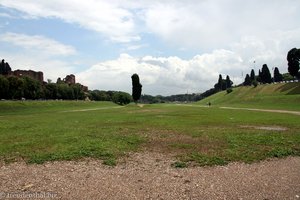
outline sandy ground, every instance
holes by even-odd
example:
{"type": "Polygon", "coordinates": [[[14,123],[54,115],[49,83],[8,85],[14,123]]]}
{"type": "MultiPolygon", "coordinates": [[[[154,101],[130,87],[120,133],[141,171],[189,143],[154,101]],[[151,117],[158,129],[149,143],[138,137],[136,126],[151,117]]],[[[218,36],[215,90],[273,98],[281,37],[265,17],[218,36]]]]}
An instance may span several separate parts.
{"type": "Polygon", "coordinates": [[[24,199],[29,196],[33,199],[38,196],[42,199],[135,199],[253,199],[300,199],[300,157],[290,157],[282,159],[274,159],[252,164],[236,163],[232,163],[226,166],[206,167],[193,167],[178,169],[170,166],[175,161],[162,154],[156,153],[135,153],[130,155],[115,167],[110,167],[102,165],[100,160],[63,161],[47,163],[40,165],[28,165],[23,162],[19,162],[10,164],[1,164],[0,173],[0,199],[5,199],[15,197],[20,199],[24,199]]]}

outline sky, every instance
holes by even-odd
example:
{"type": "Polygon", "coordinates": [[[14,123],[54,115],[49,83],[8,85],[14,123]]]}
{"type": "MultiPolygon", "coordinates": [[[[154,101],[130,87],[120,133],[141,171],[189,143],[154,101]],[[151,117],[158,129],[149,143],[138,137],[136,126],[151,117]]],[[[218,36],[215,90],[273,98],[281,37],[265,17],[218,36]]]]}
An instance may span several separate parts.
{"type": "Polygon", "coordinates": [[[200,93],[212,88],[217,81],[220,73],[225,78],[228,74],[235,85],[243,82],[245,75],[254,69],[257,75],[263,64],[267,64],[271,72],[277,66],[282,74],[288,71],[286,57],[288,51],[295,47],[300,48],[300,0],[144,0],[49,0],[45,1],[37,0],[0,0],[0,58],[9,63],[13,70],[20,69],[43,71],[45,81],[49,79],[56,83],[58,77],[64,77],[69,74],[75,74],[77,82],[87,86],[91,89],[124,91],[131,93],[131,75],[137,73],[143,86],[142,94],[161,95],[192,93],[200,93]]]}

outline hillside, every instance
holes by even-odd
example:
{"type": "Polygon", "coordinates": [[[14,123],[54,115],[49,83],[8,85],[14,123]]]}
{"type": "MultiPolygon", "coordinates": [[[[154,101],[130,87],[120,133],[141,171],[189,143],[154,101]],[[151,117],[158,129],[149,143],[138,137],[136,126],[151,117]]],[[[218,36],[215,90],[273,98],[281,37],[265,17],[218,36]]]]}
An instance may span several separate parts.
{"type": "Polygon", "coordinates": [[[228,95],[226,91],[220,92],[204,99],[196,103],[202,105],[207,105],[209,101],[214,106],[230,106],[239,107],[260,108],[277,109],[296,110],[300,110],[300,83],[277,83],[279,84],[274,84],[260,85],[255,88],[252,86],[245,86],[233,88],[233,92],[229,93],[228,95]]]}

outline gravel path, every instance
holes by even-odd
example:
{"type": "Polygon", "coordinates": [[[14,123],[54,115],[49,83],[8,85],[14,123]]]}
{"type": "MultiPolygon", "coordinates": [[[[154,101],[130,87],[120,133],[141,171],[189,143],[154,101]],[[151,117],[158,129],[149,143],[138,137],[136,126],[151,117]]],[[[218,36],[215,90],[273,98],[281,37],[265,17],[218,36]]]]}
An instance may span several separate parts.
{"type": "Polygon", "coordinates": [[[21,197],[25,198],[29,195],[41,195],[38,197],[53,197],[56,199],[173,199],[267,199],[300,199],[300,157],[290,157],[283,159],[274,159],[253,164],[233,163],[226,166],[206,167],[194,167],[179,169],[171,167],[172,161],[167,156],[157,153],[134,153],[125,159],[115,167],[102,166],[101,161],[91,159],[79,161],[64,161],[47,163],[42,165],[27,165],[22,162],[14,163],[7,165],[2,164],[0,170],[0,199],[5,197],[21,197]]]}
{"type": "Polygon", "coordinates": [[[300,111],[296,111],[282,110],[277,110],[263,109],[249,108],[245,108],[229,107],[219,107],[222,109],[240,110],[256,111],[265,112],[280,113],[285,113],[289,114],[300,115],[300,111]]]}

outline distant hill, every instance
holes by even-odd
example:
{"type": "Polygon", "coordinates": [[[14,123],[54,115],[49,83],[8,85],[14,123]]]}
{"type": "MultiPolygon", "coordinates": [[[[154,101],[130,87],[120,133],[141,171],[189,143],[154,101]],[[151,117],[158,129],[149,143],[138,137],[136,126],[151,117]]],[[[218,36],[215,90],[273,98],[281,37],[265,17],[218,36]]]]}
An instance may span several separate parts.
{"type": "Polygon", "coordinates": [[[300,110],[300,83],[293,82],[295,83],[283,83],[271,84],[259,85],[255,88],[252,86],[244,86],[233,88],[232,92],[228,94],[226,91],[219,92],[200,101],[196,104],[207,105],[209,101],[214,106],[228,106],[239,107],[260,108],[277,109],[296,110],[300,110]]]}

